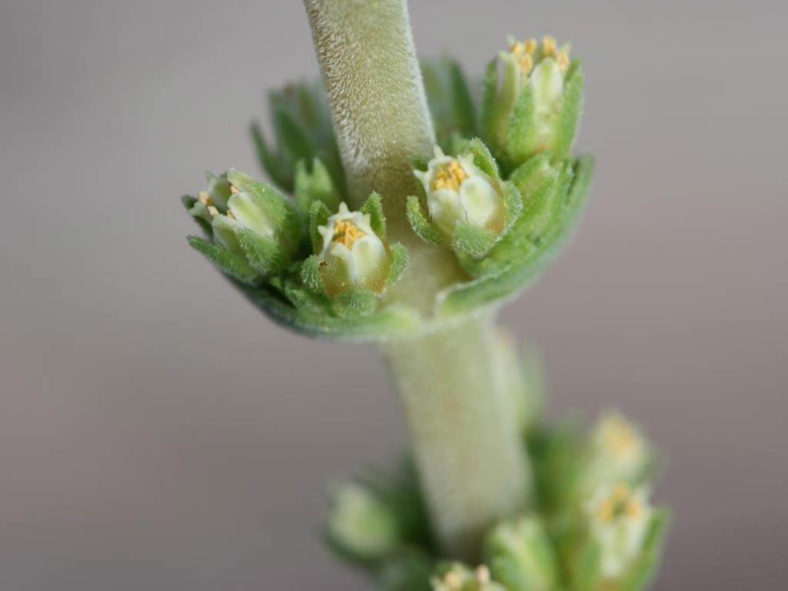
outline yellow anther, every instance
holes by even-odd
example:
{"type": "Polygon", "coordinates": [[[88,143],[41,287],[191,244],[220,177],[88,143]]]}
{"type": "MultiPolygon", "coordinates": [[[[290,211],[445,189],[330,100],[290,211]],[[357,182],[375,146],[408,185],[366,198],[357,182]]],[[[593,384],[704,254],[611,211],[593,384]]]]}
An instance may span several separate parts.
{"type": "Polygon", "coordinates": [[[542,42],[543,44],[543,54],[545,57],[549,57],[553,56],[556,52],[557,48],[557,43],[555,38],[549,35],[545,35],[542,42]]]}
{"type": "Polygon", "coordinates": [[[602,523],[608,523],[620,517],[627,517],[633,519],[639,518],[643,513],[643,507],[639,499],[633,497],[631,489],[626,484],[620,483],[614,488],[609,497],[600,504],[597,515],[599,519],[602,523]]]}
{"type": "Polygon", "coordinates": [[[510,52],[516,56],[519,56],[526,52],[526,49],[524,44],[520,42],[514,42],[510,47],[510,52]]]}
{"type": "Polygon", "coordinates": [[[237,194],[241,192],[234,186],[234,185],[230,185],[230,193],[233,194],[237,194]]]}
{"type": "Polygon", "coordinates": [[[489,583],[491,579],[489,568],[485,565],[480,565],[476,570],[475,574],[477,582],[483,584],[489,583]]]}
{"type": "Polygon", "coordinates": [[[212,199],[208,193],[206,192],[200,192],[198,195],[198,201],[202,204],[207,207],[213,204],[212,199]]]}
{"type": "Polygon", "coordinates": [[[437,170],[433,184],[433,191],[444,189],[449,189],[458,191],[462,182],[468,178],[468,174],[457,160],[452,160],[450,163],[441,167],[437,170]]]}
{"type": "Polygon", "coordinates": [[[565,73],[568,69],[570,64],[570,59],[568,55],[565,51],[559,51],[556,57],[556,60],[560,70],[565,73]]]}
{"type": "Polygon", "coordinates": [[[333,242],[342,244],[349,248],[351,248],[356,241],[366,235],[365,232],[358,228],[355,224],[348,220],[340,220],[336,222],[332,239],[333,242]]]}
{"type": "Polygon", "coordinates": [[[536,49],[538,44],[537,40],[533,38],[530,38],[526,41],[525,46],[525,50],[527,54],[532,55],[533,55],[536,49]]]}
{"type": "Polygon", "coordinates": [[[526,53],[527,54],[522,55],[518,61],[519,66],[522,73],[528,75],[532,71],[533,67],[533,60],[532,56],[526,53]]]}
{"type": "Polygon", "coordinates": [[[206,207],[209,214],[212,218],[217,216],[218,214],[219,216],[219,212],[215,206],[211,205],[210,205],[206,207]]]}

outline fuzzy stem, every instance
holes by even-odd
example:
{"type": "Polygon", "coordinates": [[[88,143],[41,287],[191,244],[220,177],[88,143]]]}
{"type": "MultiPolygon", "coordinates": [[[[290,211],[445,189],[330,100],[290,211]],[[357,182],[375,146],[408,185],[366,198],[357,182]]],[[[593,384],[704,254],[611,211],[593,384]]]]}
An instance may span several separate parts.
{"type": "Polygon", "coordinates": [[[481,537],[492,523],[523,508],[527,496],[528,478],[511,399],[495,356],[495,336],[490,315],[485,314],[458,325],[446,327],[413,341],[401,341],[388,344],[385,351],[403,399],[409,424],[413,451],[429,506],[432,510],[433,526],[443,547],[450,555],[468,559],[478,558],[481,537]]]}
{"type": "MultiPolygon", "coordinates": [[[[390,237],[408,247],[410,261],[405,276],[386,296],[388,300],[413,307],[430,320],[436,293],[447,286],[468,279],[449,250],[421,242],[410,229],[405,216],[405,197],[418,192],[418,183],[412,172],[413,162],[430,158],[435,140],[413,42],[405,0],[305,0],[353,204],[357,206],[374,190],[382,195],[390,237]]],[[[413,448],[434,527],[444,549],[452,555],[471,559],[478,551],[481,534],[493,521],[522,507],[527,481],[527,473],[515,424],[515,413],[509,410],[494,360],[489,317],[464,320],[449,326],[436,326],[433,318],[430,330],[419,338],[384,344],[383,351],[389,360],[406,407],[413,448]]]]}

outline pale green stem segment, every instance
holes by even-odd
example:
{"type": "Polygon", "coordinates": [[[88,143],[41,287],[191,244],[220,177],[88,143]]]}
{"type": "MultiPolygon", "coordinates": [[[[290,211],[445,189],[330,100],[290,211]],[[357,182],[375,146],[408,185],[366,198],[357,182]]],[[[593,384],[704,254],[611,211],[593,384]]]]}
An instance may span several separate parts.
{"type": "Polygon", "coordinates": [[[436,293],[444,287],[468,279],[449,250],[424,243],[411,231],[405,216],[405,199],[420,189],[412,171],[414,161],[430,158],[435,140],[416,55],[405,0],[305,0],[353,204],[357,206],[374,190],[382,195],[390,237],[408,247],[410,261],[404,278],[387,293],[386,299],[417,308],[432,325],[423,337],[384,345],[406,407],[416,458],[433,523],[444,549],[454,556],[472,558],[478,548],[482,531],[499,518],[523,507],[528,475],[516,428],[515,412],[509,408],[494,362],[490,318],[457,321],[451,326],[437,326],[431,318],[436,293]]]}
{"type": "Polygon", "coordinates": [[[414,341],[391,342],[384,347],[398,387],[403,397],[411,435],[412,447],[435,530],[444,548],[450,555],[468,559],[477,558],[482,535],[495,522],[524,508],[530,483],[515,418],[516,414],[500,365],[495,358],[495,335],[491,315],[485,314],[445,328],[414,341]]]}

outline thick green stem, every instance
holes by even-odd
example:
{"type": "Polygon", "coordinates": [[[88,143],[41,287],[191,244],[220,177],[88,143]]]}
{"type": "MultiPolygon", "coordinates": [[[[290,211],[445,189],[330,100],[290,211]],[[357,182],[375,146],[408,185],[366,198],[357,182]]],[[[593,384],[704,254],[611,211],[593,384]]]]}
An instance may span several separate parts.
{"type": "Polygon", "coordinates": [[[468,279],[451,251],[421,242],[411,231],[405,215],[405,199],[420,190],[411,169],[415,160],[429,159],[435,140],[410,29],[406,0],[305,0],[350,190],[351,203],[357,207],[373,190],[382,195],[390,236],[408,247],[410,261],[405,276],[387,295],[387,299],[419,310],[431,327],[422,337],[383,345],[404,401],[413,441],[412,445],[434,526],[445,550],[454,556],[472,558],[478,550],[481,534],[493,521],[523,507],[528,474],[517,433],[515,413],[509,406],[495,361],[489,317],[470,319],[439,327],[431,317],[436,293],[447,286],[468,279]]]}
{"type": "Polygon", "coordinates": [[[495,521],[522,509],[526,500],[529,475],[525,467],[512,399],[494,354],[497,349],[491,318],[486,314],[426,335],[417,340],[389,343],[385,350],[404,402],[411,434],[412,447],[437,534],[448,554],[466,558],[478,557],[479,544],[483,533],[495,521]]]}

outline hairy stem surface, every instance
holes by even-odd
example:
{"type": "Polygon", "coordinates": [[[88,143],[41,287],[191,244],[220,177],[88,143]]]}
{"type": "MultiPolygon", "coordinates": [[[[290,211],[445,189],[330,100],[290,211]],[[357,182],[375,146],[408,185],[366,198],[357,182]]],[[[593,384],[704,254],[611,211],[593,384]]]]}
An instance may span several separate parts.
{"type": "MultiPolygon", "coordinates": [[[[448,250],[421,242],[410,229],[405,214],[406,197],[419,191],[412,169],[415,159],[429,159],[435,140],[410,29],[406,0],[305,0],[353,204],[357,206],[374,190],[382,195],[390,236],[406,245],[411,259],[405,276],[387,295],[387,299],[413,307],[429,321],[437,292],[446,286],[469,279],[448,250]]],[[[419,339],[387,343],[384,347],[405,404],[412,437],[412,444],[433,523],[444,549],[454,556],[471,558],[477,551],[482,531],[497,519],[522,507],[528,477],[515,426],[515,413],[508,408],[493,361],[489,317],[443,326],[434,326],[419,339]]]]}
{"type": "Polygon", "coordinates": [[[494,358],[494,335],[491,318],[486,314],[429,334],[417,340],[393,342],[385,346],[385,350],[406,410],[413,451],[432,516],[433,526],[445,550],[451,555],[469,559],[477,558],[482,535],[492,523],[523,508],[527,495],[528,475],[522,454],[518,431],[514,421],[515,411],[494,358]]]}

